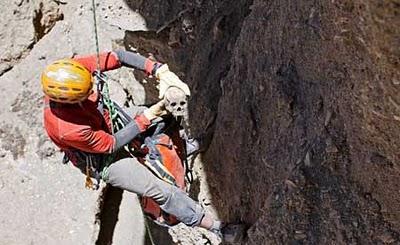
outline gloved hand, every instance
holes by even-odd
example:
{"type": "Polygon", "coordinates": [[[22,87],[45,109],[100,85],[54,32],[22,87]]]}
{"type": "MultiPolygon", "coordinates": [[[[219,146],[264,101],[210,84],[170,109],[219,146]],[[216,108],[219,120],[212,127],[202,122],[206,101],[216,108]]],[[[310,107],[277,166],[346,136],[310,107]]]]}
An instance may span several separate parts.
{"type": "Polygon", "coordinates": [[[150,121],[154,120],[155,119],[160,116],[167,114],[167,110],[165,108],[164,100],[162,100],[148,108],[143,111],[144,116],[150,121]]]}
{"type": "Polygon", "coordinates": [[[159,81],[159,97],[160,99],[164,98],[165,93],[169,87],[176,87],[182,90],[188,96],[190,96],[190,90],[186,83],[182,82],[176,74],[170,71],[168,65],[164,64],[156,70],[155,75],[156,77],[159,81]]]}

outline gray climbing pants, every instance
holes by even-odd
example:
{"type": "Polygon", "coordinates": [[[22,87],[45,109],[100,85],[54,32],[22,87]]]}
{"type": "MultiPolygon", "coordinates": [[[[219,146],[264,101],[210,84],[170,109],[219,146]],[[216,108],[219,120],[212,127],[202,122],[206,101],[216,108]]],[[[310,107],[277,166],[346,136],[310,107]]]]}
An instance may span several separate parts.
{"type": "Polygon", "coordinates": [[[159,204],[161,209],[166,212],[175,216],[180,221],[189,226],[194,226],[199,225],[205,213],[203,208],[193,200],[182,190],[163,181],[158,178],[134,158],[123,158],[113,163],[107,168],[103,174],[103,180],[110,185],[138,194],[138,195],[151,198],[159,204]]]}

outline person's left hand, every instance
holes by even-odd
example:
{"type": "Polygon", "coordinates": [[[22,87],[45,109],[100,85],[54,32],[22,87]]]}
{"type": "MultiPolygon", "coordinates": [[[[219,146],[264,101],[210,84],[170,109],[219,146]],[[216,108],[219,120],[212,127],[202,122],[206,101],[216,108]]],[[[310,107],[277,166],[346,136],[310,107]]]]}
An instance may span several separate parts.
{"type": "Polygon", "coordinates": [[[165,115],[168,113],[166,109],[165,110],[165,105],[164,100],[162,100],[148,108],[143,111],[144,116],[150,121],[151,121],[157,118],[158,117],[165,115]]]}
{"type": "Polygon", "coordinates": [[[160,99],[164,98],[165,94],[166,91],[171,87],[176,87],[182,90],[186,95],[186,96],[190,96],[191,93],[189,88],[187,84],[180,80],[178,76],[174,73],[170,71],[168,65],[164,64],[156,70],[155,75],[156,77],[159,81],[159,97],[160,99]]]}

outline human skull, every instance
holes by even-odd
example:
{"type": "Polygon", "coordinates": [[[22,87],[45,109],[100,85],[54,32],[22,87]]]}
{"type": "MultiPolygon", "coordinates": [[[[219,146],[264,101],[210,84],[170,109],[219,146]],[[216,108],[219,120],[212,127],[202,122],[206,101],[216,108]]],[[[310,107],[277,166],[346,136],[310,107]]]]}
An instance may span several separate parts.
{"type": "Polygon", "coordinates": [[[176,116],[181,116],[185,117],[186,116],[187,106],[187,101],[186,94],[180,89],[176,87],[169,87],[165,93],[164,100],[166,109],[170,112],[171,112],[173,116],[178,117],[176,116]]]}
{"type": "Polygon", "coordinates": [[[188,18],[184,18],[182,21],[182,30],[183,30],[185,34],[189,34],[193,32],[194,30],[194,25],[192,20],[188,18]]]}

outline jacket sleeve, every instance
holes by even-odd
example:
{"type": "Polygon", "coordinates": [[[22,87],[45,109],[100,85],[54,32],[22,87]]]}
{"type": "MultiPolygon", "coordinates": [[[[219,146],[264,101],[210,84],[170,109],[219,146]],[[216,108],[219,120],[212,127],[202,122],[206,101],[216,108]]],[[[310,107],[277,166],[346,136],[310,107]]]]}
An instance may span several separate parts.
{"type": "Polygon", "coordinates": [[[122,65],[143,71],[148,75],[154,75],[156,69],[162,65],[161,63],[156,62],[137,53],[132,52],[123,50],[116,50],[115,53],[117,55],[118,59],[122,65]]]}
{"type": "Polygon", "coordinates": [[[102,130],[96,130],[98,131],[93,130],[90,126],[83,126],[85,127],[80,127],[63,134],[62,139],[66,144],[76,149],[91,153],[112,153],[115,143],[115,138],[110,134],[102,130]]]}
{"type": "MultiPolygon", "coordinates": [[[[100,54],[100,70],[102,71],[106,71],[115,69],[120,68],[122,64],[120,62],[116,53],[112,52],[103,52],[101,53],[100,54]]],[[[74,60],[80,63],[84,66],[92,73],[97,69],[97,55],[89,55],[87,56],[78,56],[74,58],[74,60]]]]}
{"type": "Polygon", "coordinates": [[[112,135],[102,130],[94,130],[89,126],[85,126],[77,128],[67,132],[62,135],[62,140],[67,144],[72,147],[86,152],[93,153],[110,153],[114,152],[123,146],[131,141],[140,133],[146,130],[149,125],[150,125],[150,121],[143,115],[138,115],[131,124],[119,131],[114,135],[112,135]]]}
{"type": "MultiPolygon", "coordinates": [[[[136,69],[143,71],[148,75],[153,75],[156,69],[161,66],[161,63],[156,62],[144,57],[140,54],[128,51],[122,50],[117,50],[113,52],[104,52],[100,54],[100,71],[106,71],[116,69],[124,66],[136,69]]],[[[73,58],[84,66],[92,73],[97,69],[97,55],[90,55],[86,56],[80,56],[73,58]]]]}
{"type": "Polygon", "coordinates": [[[147,129],[148,125],[150,125],[150,121],[143,115],[141,115],[134,118],[136,119],[126,125],[120,130],[114,134],[115,140],[115,144],[113,150],[113,151],[117,150],[127,144],[131,142],[136,136],[142,132],[147,129]]]}

